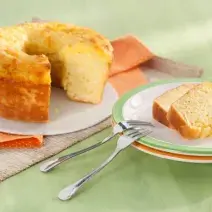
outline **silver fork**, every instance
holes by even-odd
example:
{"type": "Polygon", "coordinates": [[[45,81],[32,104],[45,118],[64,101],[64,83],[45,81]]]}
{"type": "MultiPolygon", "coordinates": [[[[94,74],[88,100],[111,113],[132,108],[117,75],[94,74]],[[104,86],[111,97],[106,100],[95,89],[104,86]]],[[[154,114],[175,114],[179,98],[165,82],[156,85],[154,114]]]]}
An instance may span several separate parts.
{"type": "Polygon", "coordinates": [[[119,137],[115,151],[111,154],[105,162],[104,162],[97,168],[90,173],[85,176],[81,179],[79,180],[75,183],[65,188],[59,192],[58,198],[61,200],[67,200],[73,197],[73,196],[78,190],[85,183],[91,179],[92,179],[92,177],[100,171],[114,159],[120,152],[126,148],[131,144],[138,139],[147,135],[152,132],[150,131],[152,130],[144,129],[141,131],[142,130],[131,129],[124,133],[125,134],[119,137]]]}
{"type": "Polygon", "coordinates": [[[124,121],[120,122],[113,127],[113,130],[111,135],[107,137],[103,140],[99,142],[84,149],[68,154],[52,160],[46,162],[40,166],[40,171],[44,172],[48,172],[50,171],[57,166],[66,161],[77,156],[87,152],[96,148],[109,141],[117,135],[127,130],[133,129],[138,129],[144,126],[148,126],[155,127],[149,122],[142,121],[136,120],[126,120],[128,121],[124,121]]]}

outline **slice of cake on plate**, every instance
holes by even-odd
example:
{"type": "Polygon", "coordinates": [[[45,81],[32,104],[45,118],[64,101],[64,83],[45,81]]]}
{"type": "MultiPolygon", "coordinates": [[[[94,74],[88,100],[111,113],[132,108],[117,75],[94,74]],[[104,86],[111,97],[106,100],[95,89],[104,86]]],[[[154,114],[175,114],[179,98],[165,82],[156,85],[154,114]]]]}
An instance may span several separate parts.
{"type": "Polygon", "coordinates": [[[167,114],[170,108],[171,104],[175,102],[176,100],[182,96],[191,89],[194,85],[192,84],[184,84],[172,89],[167,91],[155,99],[153,103],[153,111],[152,109],[153,117],[154,119],[168,127],[171,127],[169,122],[167,119],[167,114]]]}
{"type": "Polygon", "coordinates": [[[168,112],[167,117],[168,122],[185,138],[189,139],[193,139],[204,138],[212,136],[212,82],[203,82],[203,83],[196,85],[185,94],[175,101],[171,106],[168,112]]]}

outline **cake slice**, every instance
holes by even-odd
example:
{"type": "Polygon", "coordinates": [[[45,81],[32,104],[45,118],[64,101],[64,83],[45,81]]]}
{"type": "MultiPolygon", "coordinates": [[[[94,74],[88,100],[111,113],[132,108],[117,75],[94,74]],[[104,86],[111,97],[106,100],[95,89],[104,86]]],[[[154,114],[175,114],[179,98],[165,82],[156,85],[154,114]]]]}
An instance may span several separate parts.
{"type": "Polygon", "coordinates": [[[210,137],[212,134],[212,83],[208,82],[204,82],[195,86],[171,105],[167,115],[167,119],[174,128],[185,138],[190,139],[194,139],[210,137]]]}
{"type": "Polygon", "coordinates": [[[170,108],[171,104],[175,102],[176,100],[182,96],[191,89],[194,85],[192,84],[184,84],[172,89],[167,91],[155,99],[153,103],[153,108],[152,112],[153,114],[153,118],[162,124],[163,124],[168,127],[171,127],[169,122],[167,119],[167,114],[170,108]]]}

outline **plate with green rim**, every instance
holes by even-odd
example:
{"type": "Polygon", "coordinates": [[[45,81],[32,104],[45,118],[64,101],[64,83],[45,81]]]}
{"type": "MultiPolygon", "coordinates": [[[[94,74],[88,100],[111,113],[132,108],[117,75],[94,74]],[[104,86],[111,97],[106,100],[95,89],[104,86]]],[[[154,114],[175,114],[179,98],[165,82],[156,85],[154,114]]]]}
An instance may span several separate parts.
{"type": "Polygon", "coordinates": [[[118,122],[131,119],[136,120],[141,120],[150,122],[154,124],[154,128],[153,132],[149,135],[137,141],[147,146],[157,149],[163,150],[169,152],[177,152],[182,154],[191,155],[212,155],[212,138],[199,139],[193,140],[187,140],[181,137],[179,133],[161,124],[153,119],[152,114],[152,105],[155,98],[160,95],[166,91],[174,88],[182,84],[189,83],[200,83],[204,81],[209,81],[208,79],[192,78],[177,78],[179,79],[157,81],[143,86],[138,87],[128,92],[121,97],[115,104],[113,108],[112,115],[114,122],[118,123],[118,122]]]}

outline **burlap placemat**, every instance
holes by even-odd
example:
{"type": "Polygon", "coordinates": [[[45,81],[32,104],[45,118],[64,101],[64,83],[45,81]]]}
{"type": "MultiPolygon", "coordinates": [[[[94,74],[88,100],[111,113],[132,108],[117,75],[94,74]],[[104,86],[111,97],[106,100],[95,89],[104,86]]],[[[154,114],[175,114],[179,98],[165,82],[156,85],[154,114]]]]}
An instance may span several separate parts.
{"type": "Polygon", "coordinates": [[[110,116],[107,119],[96,125],[86,129],[73,133],[66,134],[54,136],[49,136],[45,138],[45,145],[41,148],[37,149],[33,149],[23,150],[25,149],[15,150],[11,149],[5,150],[0,150],[0,181],[2,181],[9,177],[14,175],[38,162],[43,160],[58,153],[75,144],[76,143],[81,141],[96,133],[101,131],[106,128],[110,126],[110,116]]]}
{"type": "MultiPolygon", "coordinates": [[[[36,149],[32,149],[22,150],[24,149],[16,150],[0,150],[0,182],[12,176],[41,161],[54,155],[83,140],[96,133],[101,131],[106,128],[110,126],[111,122],[111,118],[109,117],[104,120],[98,124],[89,128],[73,133],[55,136],[49,136],[45,138],[45,144],[42,148],[36,149]]],[[[199,77],[203,74],[203,70],[199,68],[177,63],[168,59],[159,57],[155,57],[149,62],[145,66],[145,73],[150,81],[154,81],[162,79],[166,79],[176,77],[199,77]]],[[[141,68],[144,70],[144,67],[141,68]]]]}

